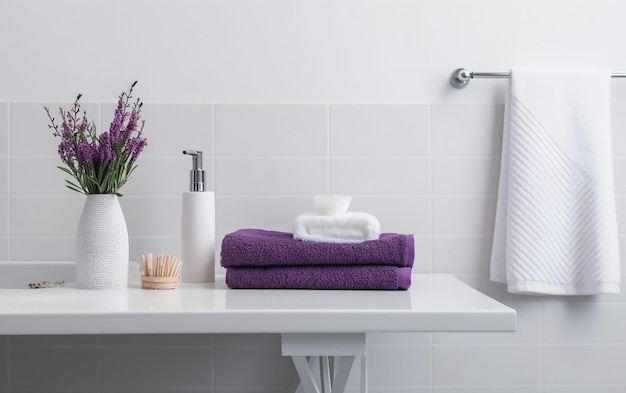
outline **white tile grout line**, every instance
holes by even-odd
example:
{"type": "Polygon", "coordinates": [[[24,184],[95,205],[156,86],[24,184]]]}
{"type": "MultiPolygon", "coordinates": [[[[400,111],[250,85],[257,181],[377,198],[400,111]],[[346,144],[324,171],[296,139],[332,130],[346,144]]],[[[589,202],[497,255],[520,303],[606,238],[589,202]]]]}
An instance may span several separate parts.
{"type": "Polygon", "coordinates": [[[97,372],[97,386],[98,392],[102,392],[102,355],[103,357],[102,350],[103,346],[102,345],[102,335],[98,335],[97,342],[98,359],[97,372]]]}
{"type": "Polygon", "coordinates": [[[430,272],[434,271],[433,270],[434,265],[433,256],[433,224],[433,175],[432,152],[432,105],[429,105],[428,110],[428,163],[429,183],[428,192],[429,226],[428,230],[429,236],[429,252],[430,272]]]}
{"type": "Polygon", "coordinates": [[[215,352],[215,335],[211,334],[209,338],[210,343],[211,365],[211,392],[215,392],[216,371],[215,352]]]}
{"type": "MultiPolygon", "coordinates": [[[[432,104],[428,106],[428,164],[429,182],[428,193],[429,217],[428,238],[429,246],[428,255],[430,266],[430,272],[432,273],[434,264],[433,257],[433,215],[432,211],[433,205],[433,183],[432,150],[432,104]]],[[[433,392],[434,374],[434,355],[433,334],[430,332],[429,357],[430,355],[430,384],[429,388],[431,393],[433,392]]]]}
{"type": "Polygon", "coordinates": [[[216,174],[215,148],[215,136],[216,132],[215,127],[215,104],[211,104],[211,145],[211,149],[212,153],[211,157],[212,165],[212,180],[211,178],[212,184],[212,191],[215,192],[216,180],[215,176],[216,174]]]}
{"type": "Polygon", "coordinates": [[[11,370],[11,355],[13,343],[10,337],[8,337],[7,340],[6,347],[7,351],[6,356],[6,371],[5,369],[7,379],[6,384],[7,389],[11,387],[11,377],[12,373],[10,372],[11,370]]]}
{"type": "Polygon", "coordinates": [[[7,120],[6,124],[7,130],[8,157],[8,165],[7,170],[9,175],[7,181],[8,190],[7,199],[7,228],[8,234],[7,245],[8,259],[12,261],[11,238],[12,233],[11,222],[11,192],[12,194],[11,185],[11,165],[12,161],[11,140],[11,103],[7,103],[7,120]]]}
{"type": "Polygon", "coordinates": [[[327,173],[327,178],[326,193],[330,194],[331,190],[330,191],[331,183],[331,153],[330,149],[331,143],[331,135],[330,128],[331,124],[330,111],[330,104],[326,104],[326,132],[327,140],[326,153],[327,169],[326,167],[327,173]]]}

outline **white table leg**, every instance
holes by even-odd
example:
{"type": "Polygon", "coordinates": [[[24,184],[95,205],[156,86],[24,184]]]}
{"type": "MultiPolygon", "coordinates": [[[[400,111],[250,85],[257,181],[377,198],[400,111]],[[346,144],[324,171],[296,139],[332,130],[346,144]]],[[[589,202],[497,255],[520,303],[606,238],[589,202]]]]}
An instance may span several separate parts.
{"type": "MultiPolygon", "coordinates": [[[[314,375],[308,361],[305,356],[292,356],[292,360],[300,378],[300,384],[304,391],[308,393],[322,393],[314,375]]],[[[300,390],[300,385],[297,389],[300,390]]]]}
{"type": "MultiPolygon", "coordinates": [[[[319,374],[319,357],[315,356],[311,356],[308,360],[308,367],[312,374],[312,378],[319,374]]],[[[306,389],[305,391],[305,386],[301,383],[299,383],[298,388],[297,388],[295,393],[307,393],[306,389]]],[[[316,382],[317,382],[317,378],[312,379],[316,382]]],[[[300,373],[299,371],[299,376],[302,381],[302,377],[300,377],[300,373]]],[[[302,371],[304,372],[304,370],[302,367],[302,371]]],[[[308,375],[308,372],[304,373],[308,375]]],[[[292,356],[292,360],[293,362],[293,358],[292,356]]]]}
{"type": "MultiPolygon", "coordinates": [[[[336,356],[335,360],[338,364],[337,372],[333,380],[333,392],[344,392],[349,378],[350,373],[354,364],[355,356],[336,356]]],[[[363,386],[361,386],[362,390],[363,392],[363,386]]]]}
{"type": "Polygon", "coordinates": [[[366,338],[365,333],[291,333],[282,335],[282,356],[291,356],[300,378],[300,384],[295,393],[344,393],[354,361],[358,355],[361,359],[360,375],[361,393],[367,393],[366,338]],[[331,358],[335,372],[331,372],[331,358]]]}
{"type": "Polygon", "coordinates": [[[322,390],[324,392],[331,392],[333,385],[331,379],[332,378],[330,370],[330,361],[328,356],[320,357],[320,366],[321,370],[320,371],[322,390]]]}

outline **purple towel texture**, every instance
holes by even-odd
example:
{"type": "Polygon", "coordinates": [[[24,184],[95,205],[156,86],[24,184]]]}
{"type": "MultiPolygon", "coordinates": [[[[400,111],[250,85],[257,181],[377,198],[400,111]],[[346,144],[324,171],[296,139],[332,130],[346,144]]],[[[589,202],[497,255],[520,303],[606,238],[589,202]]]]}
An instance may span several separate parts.
{"type": "Polygon", "coordinates": [[[311,242],[294,239],[292,233],[255,229],[240,229],[225,236],[222,242],[221,257],[221,265],[226,268],[241,266],[289,266],[293,265],[302,266],[337,265],[377,265],[403,267],[413,267],[415,253],[414,246],[414,238],[412,234],[382,233],[378,239],[365,241],[358,243],[337,243],[311,242]]]}
{"type": "Polygon", "coordinates": [[[348,290],[401,290],[408,289],[411,284],[411,267],[383,266],[284,266],[262,267],[231,267],[226,270],[226,283],[229,288],[238,289],[306,289],[329,290],[335,289],[348,290]]]}

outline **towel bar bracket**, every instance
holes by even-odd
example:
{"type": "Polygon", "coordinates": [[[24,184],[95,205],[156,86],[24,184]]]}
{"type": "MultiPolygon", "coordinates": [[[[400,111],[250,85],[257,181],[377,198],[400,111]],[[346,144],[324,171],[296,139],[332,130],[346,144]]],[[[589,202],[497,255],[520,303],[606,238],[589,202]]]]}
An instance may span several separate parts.
{"type": "Polygon", "coordinates": [[[466,87],[472,77],[472,73],[468,70],[463,68],[457,68],[452,74],[450,78],[450,83],[454,88],[460,89],[466,87]]]}
{"type": "Polygon", "coordinates": [[[460,89],[466,87],[470,80],[476,77],[485,78],[507,78],[511,76],[511,72],[473,72],[468,70],[464,68],[457,68],[452,74],[450,78],[450,83],[454,88],[460,89]]]}

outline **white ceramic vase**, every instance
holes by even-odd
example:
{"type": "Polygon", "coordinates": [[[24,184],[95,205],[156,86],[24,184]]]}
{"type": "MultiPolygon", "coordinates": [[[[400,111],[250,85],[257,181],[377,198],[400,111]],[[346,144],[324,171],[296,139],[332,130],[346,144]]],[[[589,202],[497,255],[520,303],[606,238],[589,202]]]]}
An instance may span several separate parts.
{"type": "Polygon", "coordinates": [[[76,287],[82,289],[113,289],[126,288],[128,283],[129,253],[129,238],[125,219],[117,196],[113,194],[88,194],[83,208],[78,227],[76,242],[76,287]]]}

